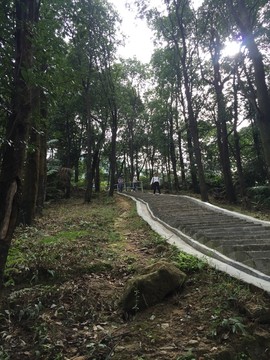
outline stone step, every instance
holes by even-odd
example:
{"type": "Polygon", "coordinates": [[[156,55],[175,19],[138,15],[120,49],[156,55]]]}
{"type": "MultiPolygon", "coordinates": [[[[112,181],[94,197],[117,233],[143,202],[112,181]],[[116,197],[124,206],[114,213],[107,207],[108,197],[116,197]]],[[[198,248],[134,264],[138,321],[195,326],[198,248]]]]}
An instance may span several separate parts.
{"type": "Polygon", "coordinates": [[[171,196],[164,194],[161,196],[154,196],[151,194],[140,194],[135,194],[146,202],[155,216],[172,227],[179,230],[195,240],[238,262],[243,264],[270,276],[270,225],[260,223],[255,219],[244,218],[235,214],[226,213],[223,209],[219,209],[211,206],[207,207],[207,203],[201,203],[191,198],[179,196],[171,196]]]}
{"type": "MultiPolygon", "coordinates": [[[[203,213],[202,215],[196,211],[196,212],[192,214],[174,213],[172,215],[176,216],[183,221],[191,222],[195,220],[198,222],[204,222],[204,220],[208,220],[213,221],[215,220],[218,221],[220,220],[225,222],[236,221],[240,223],[249,223],[253,221],[249,221],[246,219],[242,218],[238,218],[235,216],[229,216],[218,213],[212,212],[208,214],[203,213]]],[[[255,221],[252,223],[256,223],[255,221]]]]}
{"type": "Polygon", "coordinates": [[[225,236],[228,234],[239,236],[239,234],[244,236],[245,234],[249,235],[250,234],[259,234],[257,235],[263,234],[267,235],[267,233],[270,239],[270,230],[267,230],[262,227],[253,227],[252,225],[248,226],[240,227],[242,226],[228,226],[221,224],[221,226],[212,228],[210,224],[206,227],[206,226],[202,228],[198,226],[192,226],[192,227],[185,225],[177,228],[183,232],[186,232],[196,234],[199,236],[210,236],[214,235],[221,236],[225,236]]]}
{"type": "Polygon", "coordinates": [[[225,254],[229,254],[231,250],[229,249],[233,249],[234,252],[235,250],[234,246],[239,246],[239,249],[243,250],[243,251],[249,248],[249,246],[253,247],[255,246],[259,246],[259,248],[262,248],[262,246],[270,246],[270,242],[269,241],[265,239],[261,239],[258,241],[253,239],[236,241],[234,239],[230,240],[225,241],[227,242],[219,241],[211,241],[211,240],[203,244],[225,254]]]}
{"type": "Polygon", "coordinates": [[[243,261],[243,264],[252,268],[258,269],[261,272],[269,276],[270,276],[270,270],[269,261],[269,257],[267,258],[268,257],[261,258],[261,257],[257,259],[253,257],[252,257],[245,261],[243,261]]]}
{"type": "MultiPolygon", "coordinates": [[[[193,231],[204,231],[209,230],[216,231],[216,232],[220,230],[232,228],[232,232],[234,229],[249,228],[253,225],[243,224],[241,224],[237,222],[229,222],[231,223],[221,221],[212,223],[210,221],[203,223],[194,222],[192,223],[187,223],[179,222],[178,220],[174,219],[174,223],[177,227],[177,228],[182,230],[182,228],[184,232],[186,228],[187,230],[191,229],[193,231]]],[[[258,228],[260,227],[259,225],[258,228]]]]}
{"type": "Polygon", "coordinates": [[[207,217],[199,218],[198,216],[190,217],[183,217],[180,215],[176,216],[170,215],[178,219],[180,223],[194,225],[192,224],[204,225],[202,224],[207,224],[209,223],[213,225],[213,226],[219,223],[224,223],[224,224],[228,223],[228,224],[232,223],[243,224],[249,224],[248,222],[237,219],[231,218],[227,219],[221,216],[216,217],[218,216],[212,215],[207,217]]]}
{"type": "Polygon", "coordinates": [[[236,253],[240,252],[247,253],[252,252],[256,253],[263,252],[261,253],[268,252],[268,250],[270,255],[270,244],[258,244],[240,245],[236,244],[237,245],[222,245],[218,248],[223,250],[221,252],[227,255],[232,253],[236,253]]]}
{"type": "Polygon", "coordinates": [[[260,238],[251,239],[253,238],[247,239],[231,239],[224,241],[216,240],[218,241],[213,240],[212,243],[217,245],[217,246],[221,245],[220,246],[224,245],[225,246],[241,245],[260,244],[269,244],[270,246],[270,239],[266,238],[258,237],[260,238]]]}
{"type": "Polygon", "coordinates": [[[263,273],[267,275],[270,275],[270,261],[269,263],[270,255],[270,251],[251,251],[247,252],[240,251],[230,254],[230,258],[231,258],[246,265],[247,266],[254,268],[263,273]]]}
{"type": "Polygon", "coordinates": [[[243,248],[254,245],[259,245],[257,246],[266,245],[270,245],[270,242],[266,239],[261,239],[257,240],[255,239],[241,240],[237,241],[234,239],[230,239],[225,241],[219,240],[212,240],[206,239],[204,242],[200,241],[201,243],[222,253],[226,251],[227,254],[228,252],[227,248],[228,249],[232,248],[234,246],[239,246],[243,248]]]}
{"type": "Polygon", "coordinates": [[[253,250],[245,251],[244,253],[248,254],[248,256],[254,259],[259,259],[268,258],[269,264],[268,262],[269,269],[270,267],[270,263],[269,258],[270,260],[270,250],[263,250],[259,249],[261,250],[253,250]]]}
{"type": "Polygon", "coordinates": [[[270,240],[270,234],[263,231],[259,232],[249,232],[245,231],[245,232],[241,231],[229,232],[223,231],[225,232],[209,232],[195,231],[191,229],[182,232],[186,233],[190,236],[193,236],[196,240],[201,241],[205,243],[209,241],[217,241],[226,242],[229,240],[236,240],[234,241],[243,240],[247,240],[245,241],[261,239],[270,240]]]}
{"type": "Polygon", "coordinates": [[[210,226],[212,227],[210,228],[216,228],[224,226],[234,226],[239,227],[240,224],[243,224],[240,226],[246,226],[249,224],[247,223],[238,223],[240,222],[236,220],[232,220],[228,221],[221,218],[217,220],[216,219],[212,217],[212,220],[207,221],[203,222],[196,222],[184,223],[184,221],[181,225],[181,221],[179,224],[180,227],[183,224],[183,226],[195,226],[199,228],[206,228],[210,226]]]}

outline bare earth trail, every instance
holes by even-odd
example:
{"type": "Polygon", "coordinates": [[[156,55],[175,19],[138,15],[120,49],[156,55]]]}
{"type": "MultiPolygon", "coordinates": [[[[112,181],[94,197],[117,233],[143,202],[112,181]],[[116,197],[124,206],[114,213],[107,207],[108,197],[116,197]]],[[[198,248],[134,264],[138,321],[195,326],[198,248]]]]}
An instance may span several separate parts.
{"type": "MultiPolygon", "coordinates": [[[[62,241],[44,243],[43,235],[40,247],[41,253],[35,247],[35,256],[40,260],[29,264],[28,272],[35,274],[38,269],[46,273],[46,269],[61,274],[60,278],[38,279],[30,285],[19,282],[17,288],[12,288],[3,305],[0,326],[0,359],[11,360],[189,360],[270,360],[270,322],[269,295],[260,289],[243,283],[192,259],[186,269],[180,267],[187,275],[187,280],[183,289],[171,295],[160,303],[128,318],[124,317],[118,305],[119,299],[127,282],[147,266],[161,260],[176,261],[180,255],[178,251],[155,234],[145,222],[137,215],[134,201],[126,197],[116,195],[109,205],[100,198],[90,205],[82,204],[82,199],[70,199],[48,208],[46,215],[38,221],[34,230],[26,229],[28,237],[24,247],[29,242],[29,254],[39,239],[35,238],[40,231],[51,237],[63,232],[66,237],[69,231],[85,230],[76,240],[68,241],[68,237],[62,241]],[[114,216],[110,218],[100,218],[104,207],[112,209],[114,216]],[[61,259],[57,261],[46,262],[52,258],[61,259]],[[50,254],[49,258],[42,256],[45,252],[50,254]],[[6,356],[1,358],[1,354],[10,354],[10,358],[6,356]]],[[[144,200],[148,202],[153,212],[165,221],[175,222],[175,209],[168,196],[144,194],[144,200]]]]}
{"type": "MultiPolygon", "coordinates": [[[[126,360],[212,360],[247,360],[268,359],[268,337],[269,325],[259,325],[254,327],[254,320],[253,315],[260,309],[265,308],[256,294],[263,297],[263,293],[259,289],[253,288],[254,294],[245,301],[241,296],[237,299],[237,293],[242,287],[241,282],[228,278],[223,282],[218,271],[213,273],[210,269],[200,274],[188,274],[188,280],[183,292],[174,295],[166,299],[161,303],[137,314],[124,325],[113,332],[118,339],[118,343],[114,347],[109,359],[126,360]],[[254,338],[244,339],[240,331],[221,325],[223,319],[241,319],[244,313],[248,314],[248,321],[243,316],[243,326],[249,328],[254,338]],[[230,290],[235,296],[235,302],[230,300],[230,290]],[[220,282],[220,288],[214,286],[220,282]],[[225,289],[225,299],[223,293],[225,289]],[[249,356],[245,354],[249,351],[249,356]]],[[[122,215],[117,219],[115,225],[126,237],[125,247],[130,256],[136,255],[136,265],[139,269],[160,258],[170,259],[170,246],[160,245],[155,248],[142,247],[142,234],[135,231],[130,233],[126,231],[130,218],[128,214],[131,204],[127,198],[120,196],[116,198],[123,211],[122,215]]],[[[147,202],[154,214],[167,223],[174,225],[176,220],[175,211],[179,209],[178,198],[148,194],[137,194],[141,199],[147,202]]],[[[187,216],[188,206],[191,210],[190,199],[186,202],[181,199],[181,204],[187,216]]],[[[199,205],[195,204],[195,208],[199,205]]]]}

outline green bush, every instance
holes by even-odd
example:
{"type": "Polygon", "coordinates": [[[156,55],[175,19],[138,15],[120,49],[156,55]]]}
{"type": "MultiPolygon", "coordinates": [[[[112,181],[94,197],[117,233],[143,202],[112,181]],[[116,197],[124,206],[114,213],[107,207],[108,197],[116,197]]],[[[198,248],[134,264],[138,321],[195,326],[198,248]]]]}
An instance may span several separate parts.
{"type": "Polygon", "coordinates": [[[251,187],[247,189],[247,194],[250,196],[257,196],[266,197],[270,197],[270,188],[267,184],[267,186],[259,186],[251,187]]]}
{"type": "Polygon", "coordinates": [[[252,187],[247,189],[247,195],[251,202],[255,203],[258,207],[259,206],[266,208],[270,208],[270,187],[268,186],[255,186],[257,187],[252,187]]]}
{"type": "Polygon", "coordinates": [[[201,260],[196,257],[183,252],[180,252],[176,261],[178,266],[179,267],[181,271],[188,273],[193,273],[199,271],[207,266],[207,263],[201,260]]]}

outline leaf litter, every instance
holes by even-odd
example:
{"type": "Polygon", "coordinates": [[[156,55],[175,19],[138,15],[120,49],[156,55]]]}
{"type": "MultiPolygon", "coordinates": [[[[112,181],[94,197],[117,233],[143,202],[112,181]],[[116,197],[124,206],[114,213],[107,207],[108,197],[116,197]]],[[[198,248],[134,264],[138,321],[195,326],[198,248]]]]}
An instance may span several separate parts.
{"type": "Polygon", "coordinates": [[[77,198],[54,203],[47,207],[42,217],[30,228],[18,228],[13,245],[15,251],[11,269],[7,269],[6,287],[1,306],[0,337],[0,358],[4,360],[43,359],[84,360],[89,359],[144,360],[182,360],[186,359],[207,360],[269,359],[270,339],[269,295],[258,289],[241,282],[206,266],[194,266],[197,261],[181,255],[180,267],[186,259],[192,266],[185,266],[188,278],[183,290],[168,297],[163,302],[127,318],[122,313],[117,304],[127,281],[147,266],[162,258],[177,263],[179,251],[160,238],[136,213],[134,202],[124,197],[118,196],[109,200],[104,196],[100,196],[87,205],[77,198]],[[24,255],[17,269],[15,258],[24,255]],[[50,236],[51,242],[43,241],[50,236]],[[69,233],[66,237],[57,235],[69,233]],[[78,231],[84,231],[81,236],[78,231]]]}

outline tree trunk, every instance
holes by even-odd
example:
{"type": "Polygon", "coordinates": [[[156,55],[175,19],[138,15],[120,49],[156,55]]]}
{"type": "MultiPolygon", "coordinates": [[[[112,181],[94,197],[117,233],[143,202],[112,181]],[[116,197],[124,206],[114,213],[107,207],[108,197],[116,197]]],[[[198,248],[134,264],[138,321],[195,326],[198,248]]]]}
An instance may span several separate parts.
{"type": "Polygon", "coordinates": [[[174,135],[173,120],[172,109],[170,109],[170,113],[168,114],[169,118],[169,127],[170,145],[170,150],[169,148],[170,153],[170,157],[172,165],[173,174],[174,178],[174,188],[177,193],[179,190],[179,183],[177,173],[177,167],[175,147],[173,136],[174,135]]]}
{"type": "Polygon", "coordinates": [[[114,104],[114,108],[111,113],[111,131],[112,135],[111,140],[111,144],[110,163],[110,183],[109,196],[113,196],[115,187],[115,183],[116,159],[116,149],[117,129],[117,121],[118,123],[117,114],[117,110],[115,105],[114,104]]]}
{"type": "Polygon", "coordinates": [[[40,148],[39,171],[39,177],[38,192],[37,197],[36,210],[37,214],[41,215],[43,207],[44,207],[44,203],[46,196],[47,171],[47,116],[48,112],[47,105],[47,100],[46,96],[42,90],[40,90],[40,110],[41,124],[42,130],[40,134],[40,148]]]}
{"type": "Polygon", "coordinates": [[[86,175],[87,179],[87,186],[85,194],[84,201],[88,203],[91,201],[92,197],[93,181],[92,162],[93,154],[92,156],[92,151],[93,143],[92,145],[93,138],[93,134],[92,123],[90,115],[90,109],[88,110],[87,121],[87,125],[88,123],[87,130],[87,157],[86,161],[87,167],[86,175]]]}
{"type": "Polygon", "coordinates": [[[251,123],[254,146],[258,161],[258,168],[260,172],[259,179],[267,179],[268,174],[267,173],[267,167],[264,156],[264,151],[262,145],[258,123],[258,119],[261,117],[261,113],[259,107],[258,109],[256,90],[253,85],[252,81],[252,77],[250,73],[243,62],[243,67],[245,75],[247,80],[248,88],[246,88],[243,84],[240,74],[238,74],[238,82],[241,87],[242,92],[244,93],[249,102],[250,110],[251,123]]]}
{"type": "Polygon", "coordinates": [[[186,189],[186,178],[185,169],[183,153],[182,148],[182,136],[181,131],[179,128],[177,132],[178,137],[178,141],[179,157],[180,166],[181,176],[181,183],[184,189],[186,189]]]}
{"type": "Polygon", "coordinates": [[[40,127],[39,123],[41,123],[40,118],[41,108],[40,104],[41,99],[40,96],[41,92],[39,88],[35,87],[33,93],[32,98],[32,102],[31,109],[32,107],[31,118],[31,126],[29,142],[26,161],[25,166],[25,170],[23,184],[23,193],[21,209],[20,216],[23,223],[27,225],[32,225],[35,217],[36,211],[37,200],[39,183],[40,159],[40,146],[41,136],[40,127]]]}
{"type": "Polygon", "coordinates": [[[224,99],[222,92],[221,86],[221,82],[216,82],[217,77],[216,76],[214,81],[218,107],[217,129],[219,142],[220,162],[223,172],[223,176],[225,187],[226,193],[226,197],[229,202],[234,203],[236,200],[235,192],[234,190],[231,171],[231,167],[229,154],[228,135],[226,121],[226,111],[224,99]]]}
{"type": "Polygon", "coordinates": [[[270,98],[266,84],[264,67],[261,54],[260,54],[253,38],[252,41],[248,47],[250,52],[250,56],[252,60],[254,66],[255,74],[255,82],[257,90],[258,102],[260,112],[260,116],[258,118],[258,125],[260,132],[261,139],[268,170],[268,178],[270,181],[270,98]]]}
{"type": "Polygon", "coordinates": [[[3,153],[3,157],[2,168],[0,176],[0,286],[2,290],[3,276],[9,249],[14,230],[17,222],[18,212],[20,205],[21,183],[25,157],[25,152],[30,126],[31,104],[31,87],[26,83],[25,78],[22,74],[22,69],[25,73],[32,68],[33,62],[33,52],[32,37],[34,32],[32,28],[38,19],[39,9],[39,1],[33,0],[16,1],[16,11],[15,56],[15,69],[12,108],[12,113],[8,122],[6,134],[6,146],[3,153]]]}
{"type": "MultiPolygon", "coordinates": [[[[199,193],[200,192],[199,185],[197,177],[197,173],[195,163],[194,155],[194,151],[192,141],[192,137],[190,131],[188,120],[185,114],[186,114],[185,107],[184,95],[180,91],[179,97],[182,104],[183,109],[184,121],[185,121],[187,144],[187,151],[189,156],[190,166],[190,174],[191,178],[192,188],[195,193],[199,193]]],[[[185,189],[187,189],[187,184],[185,174],[184,164],[183,155],[182,157],[182,164],[181,168],[182,172],[182,181],[185,186],[185,189]]],[[[180,154],[182,154],[181,146],[179,146],[180,150],[180,154]]]]}
{"type": "Polygon", "coordinates": [[[213,82],[217,104],[217,133],[219,149],[220,167],[221,165],[222,170],[226,193],[226,197],[229,202],[234,203],[236,199],[232,178],[230,159],[228,139],[227,122],[227,116],[223,90],[224,85],[224,81],[222,81],[220,69],[220,59],[221,43],[219,34],[216,29],[212,27],[211,29],[210,50],[212,62],[213,70],[213,82]]]}
{"type": "Polygon", "coordinates": [[[29,144],[30,146],[27,155],[23,185],[23,195],[21,209],[21,220],[24,224],[28,225],[32,225],[33,221],[35,217],[36,209],[36,205],[38,192],[39,178],[39,173],[40,167],[39,163],[40,159],[40,135],[34,127],[32,127],[30,135],[29,144]]]}
{"type": "Polygon", "coordinates": [[[245,44],[249,52],[249,56],[253,64],[254,68],[255,83],[257,91],[258,105],[260,111],[260,115],[258,118],[258,124],[266,161],[268,169],[268,179],[270,179],[270,97],[266,83],[265,70],[262,56],[255,41],[253,30],[254,27],[253,18],[250,13],[252,10],[247,8],[247,3],[243,0],[239,0],[235,6],[232,0],[226,0],[229,8],[233,15],[237,25],[242,34],[242,38],[245,39],[245,44]]]}
{"type": "Polygon", "coordinates": [[[47,143],[46,130],[44,130],[40,137],[40,149],[39,170],[39,177],[38,190],[36,206],[36,214],[41,215],[46,195],[46,191],[47,169],[47,162],[46,158],[47,154],[47,143]]]}
{"type": "Polygon", "coordinates": [[[96,151],[94,155],[94,163],[93,161],[95,168],[95,192],[98,193],[100,192],[100,152],[98,151],[96,151]]]}
{"type": "MultiPolygon", "coordinates": [[[[174,2],[178,28],[180,32],[181,42],[181,50],[180,52],[178,39],[173,35],[174,42],[178,52],[182,67],[183,76],[186,100],[187,102],[188,122],[191,136],[192,136],[193,146],[197,169],[198,176],[199,180],[201,199],[203,201],[208,201],[208,193],[206,184],[205,179],[203,166],[202,162],[200,146],[198,130],[196,118],[193,110],[192,103],[192,95],[188,71],[187,56],[188,55],[186,39],[186,32],[184,27],[183,18],[180,16],[183,15],[184,9],[180,9],[180,6],[187,6],[184,4],[174,2]]],[[[171,23],[173,27],[173,19],[170,17],[171,23]]]]}
{"type": "MultiPolygon", "coordinates": [[[[182,132],[179,123],[178,112],[176,115],[176,126],[177,138],[179,155],[179,159],[181,175],[181,183],[183,188],[186,189],[186,178],[184,160],[182,146],[182,132]]],[[[178,99],[176,99],[176,103],[178,103],[178,99]]],[[[178,88],[179,90],[179,87],[178,88]]]]}
{"type": "Polygon", "coordinates": [[[87,143],[86,166],[86,189],[84,199],[85,203],[87,203],[91,202],[92,198],[93,182],[93,172],[92,163],[93,159],[94,137],[94,132],[91,113],[90,87],[90,82],[89,78],[87,79],[82,81],[84,92],[84,98],[86,111],[87,135],[87,143]]]}
{"type": "Polygon", "coordinates": [[[244,177],[243,172],[241,156],[240,141],[240,137],[237,130],[238,120],[238,92],[239,86],[236,80],[238,77],[238,68],[236,63],[234,70],[233,83],[233,99],[234,97],[233,108],[234,109],[233,118],[234,118],[233,127],[234,147],[236,164],[238,177],[239,186],[241,199],[243,199],[246,193],[244,177]]]}
{"type": "MultiPolygon", "coordinates": [[[[130,166],[130,182],[131,180],[131,183],[135,173],[134,158],[134,121],[133,119],[129,119],[127,122],[128,128],[128,136],[129,148],[130,166]]],[[[135,106],[134,104],[133,108],[134,114],[135,117],[135,109],[134,111],[135,106]]]]}
{"type": "Polygon", "coordinates": [[[257,159],[257,163],[259,164],[260,174],[259,178],[262,179],[268,178],[267,177],[267,169],[264,157],[264,154],[262,146],[261,138],[259,133],[258,124],[258,118],[256,112],[255,114],[255,119],[253,120],[251,120],[252,131],[252,135],[254,144],[254,148],[256,153],[257,159]]]}

